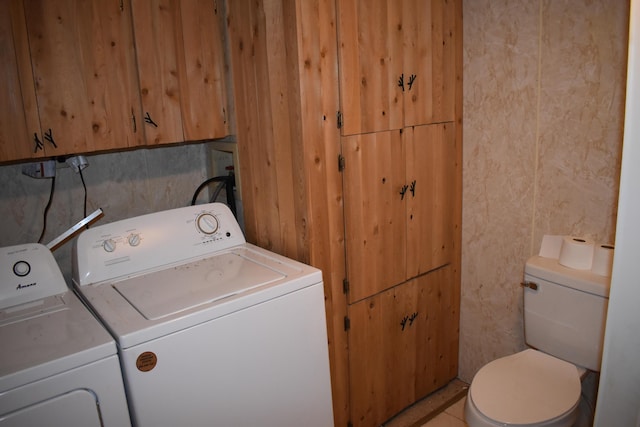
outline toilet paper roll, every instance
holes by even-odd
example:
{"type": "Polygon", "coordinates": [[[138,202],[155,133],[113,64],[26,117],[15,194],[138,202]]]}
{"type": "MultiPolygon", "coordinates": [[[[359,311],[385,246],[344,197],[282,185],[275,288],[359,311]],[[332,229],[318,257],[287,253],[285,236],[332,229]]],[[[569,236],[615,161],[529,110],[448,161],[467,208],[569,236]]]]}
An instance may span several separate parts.
{"type": "Polygon", "coordinates": [[[599,244],[595,246],[592,265],[591,271],[596,274],[607,277],[611,276],[612,265],[614,254],[614,246],[609,244],[599,244]]]}
{"type": "Polygon", "coordinates": [[[558,262],[562,265],[573,269],[584,270],[591,270],[592,264],[595,245],[593,241],[587,238],[571,236],[565,236],[563,240],[558,262]]]}

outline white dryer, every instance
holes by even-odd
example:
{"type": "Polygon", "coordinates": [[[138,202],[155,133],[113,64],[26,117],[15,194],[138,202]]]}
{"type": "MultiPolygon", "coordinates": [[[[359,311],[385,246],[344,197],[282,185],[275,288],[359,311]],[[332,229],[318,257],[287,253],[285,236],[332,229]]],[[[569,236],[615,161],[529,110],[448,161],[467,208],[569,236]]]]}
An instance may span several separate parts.
{"type": "Polygon", "coordinates": [[[130,421],[115,341],[67,286],[56,262],[49,249],[39,243],[0,248],[0,422],[0,426],[60,426],[129,426],[130,421]]]}
{"type": "Polygon", "coordinates": [[[236,220],[225,204],[213,203],[165,211],[119,221],[86,230],[77,239],[74,256],[74,283],[78,291],[116,337],[133,421],[138,426],[158,427],[165,426],[288,426],[325,427],[333,425],[330,379],[322,277],[319,270],[246,243],[236,220]]]}

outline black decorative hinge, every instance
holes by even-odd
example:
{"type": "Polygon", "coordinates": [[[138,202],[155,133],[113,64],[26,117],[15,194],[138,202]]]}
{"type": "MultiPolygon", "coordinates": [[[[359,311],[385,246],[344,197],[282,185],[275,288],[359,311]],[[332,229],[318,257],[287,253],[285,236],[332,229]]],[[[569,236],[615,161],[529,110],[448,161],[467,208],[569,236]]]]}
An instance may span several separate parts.
{"type": "Polygon", "coordinates": [[[348,316],[345,316],[344,319],[344,330],[347,331],[350,329],[350,320],[348,316]]]}
{"type": "Polygon", "coordinates": [[[343,293],[347,294],[349,291],[349,283],[348,279],[345,278],[343,281],[343,293]]]}
{"type": "Polygon", "coordinates": [[[342,172],[344,170],[345,166],[345,159],[340,153],[338,156],[338,168],[339,172],[342,172]]]}
{"type": "Polygon", "coordinates": [[[337,122],[337,128],[340,129],[342,128],[343,124],[343,116],[341,112],[339,111],[338,110],[336,114],[337,122]]]}

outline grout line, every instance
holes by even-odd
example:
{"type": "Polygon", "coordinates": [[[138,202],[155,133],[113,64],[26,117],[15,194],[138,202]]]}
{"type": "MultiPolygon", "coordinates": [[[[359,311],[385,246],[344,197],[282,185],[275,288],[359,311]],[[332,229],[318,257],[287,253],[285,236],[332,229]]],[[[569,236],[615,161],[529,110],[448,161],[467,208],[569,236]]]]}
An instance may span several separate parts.
{"type": "MultiPolygon", "coordinates": [[[[452,405],[467,395],[468,387],[464,387],[451,397],[445,401],[434,410],[429,413],[411,425],[410,427],[420,427],[424,424],[431,420],[444,411],[452,405]]],[[[457,419],[456,417],[452,416],[453,417],[457,419]]]]}
{"type": "Polygon", "coordinates": [[[534,169],[533,192],[531,227],[530,250],[530,256],[534,254],[536,225],[536,215],[538,191],[539,158],[540,144],[540,116],[542,68],[543,18],[543,6],[542,1],[539,1],[539,14],[538,56],[537,61],[538,65],[537,76],[536,101],[536,125],[534,147],[535,147],[534,158],[534,169]]]}

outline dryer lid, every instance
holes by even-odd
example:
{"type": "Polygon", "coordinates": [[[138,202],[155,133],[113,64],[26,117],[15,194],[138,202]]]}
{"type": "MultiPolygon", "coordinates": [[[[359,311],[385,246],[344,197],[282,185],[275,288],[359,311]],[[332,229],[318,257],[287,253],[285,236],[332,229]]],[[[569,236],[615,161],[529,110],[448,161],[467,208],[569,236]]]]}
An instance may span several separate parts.
{"type": "Polygon", "coordinates": [[[509,425],[540,423],[563,415],[572,410],[579,402],[581,390],[580,378],[577,368],[569,363],[535,350],[528,349],[516,354],[495,360],[481,368],[474,378],[470,388],[471,397],[477,408],[487,417],[495,421],[509,425]]]}

